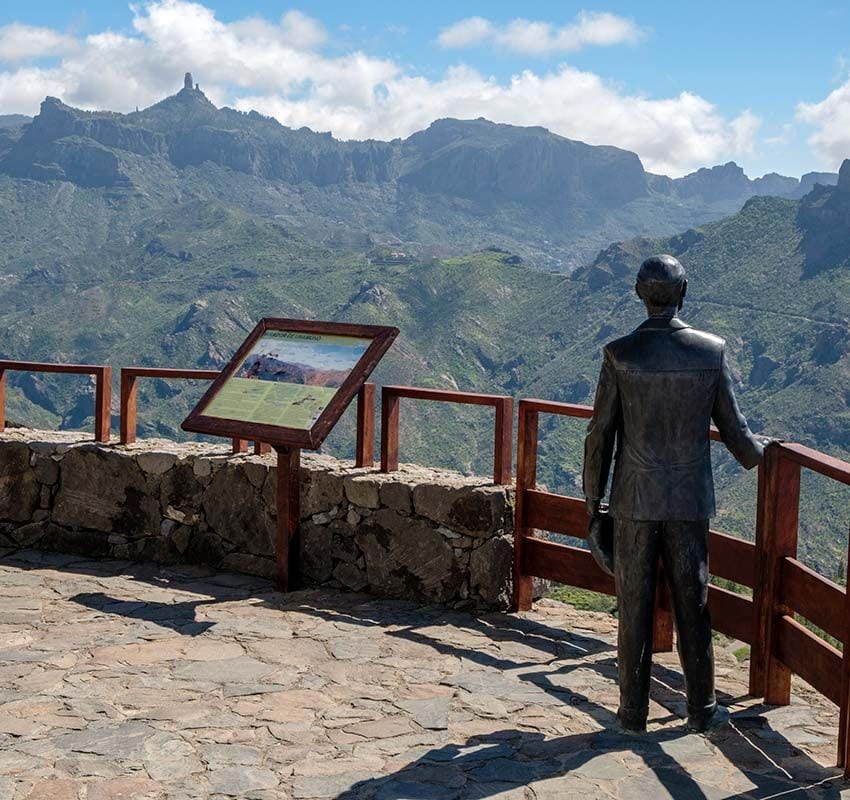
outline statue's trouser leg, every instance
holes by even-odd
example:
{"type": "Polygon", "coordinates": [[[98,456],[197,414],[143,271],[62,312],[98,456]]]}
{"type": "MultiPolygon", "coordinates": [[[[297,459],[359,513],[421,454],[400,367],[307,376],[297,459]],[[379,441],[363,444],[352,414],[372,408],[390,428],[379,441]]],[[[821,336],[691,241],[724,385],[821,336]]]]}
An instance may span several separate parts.
{"type": "Polygon", "coordinates": [[[716,708],[714,685],[714,666],[711,623],[707,604],[708,582],[708,520],[700,521],[671,521],[663,523],[661,542],[662,556],[668,576],[676,625],[678,649],[686,684],[689,721],[699,727],[711,718],[716,708]]]}
{"type": "Polygon", "coordinates": [[[620,692],[619,720],[624,727],[637,730],[644,729],[648,713],[652,644],[653,615],[660,543],[660,523],[616,519],[614,535],[615,555],[614,559],[618,601],[618,677],[620,692]]]}

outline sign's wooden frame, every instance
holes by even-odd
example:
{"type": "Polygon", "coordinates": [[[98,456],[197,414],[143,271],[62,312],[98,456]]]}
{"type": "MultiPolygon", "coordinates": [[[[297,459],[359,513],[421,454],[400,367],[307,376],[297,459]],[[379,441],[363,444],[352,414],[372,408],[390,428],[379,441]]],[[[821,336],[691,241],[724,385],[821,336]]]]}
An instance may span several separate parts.
{"type": "Polygon", "coordinates": [[[386,352],[400,331],[396,327],[276,318],[263,318],[255,327],[182,424],[183,430],[197,433],[265,442],[276,448],[288,447],[314,449],[320,446],[386,352]],[[281,331],[367,338],[373,341],[353,368],[330,402],[309,430],[207,416],[203,413],[223,386],[233,375],[256,343],[268,331],[281,331]]]}

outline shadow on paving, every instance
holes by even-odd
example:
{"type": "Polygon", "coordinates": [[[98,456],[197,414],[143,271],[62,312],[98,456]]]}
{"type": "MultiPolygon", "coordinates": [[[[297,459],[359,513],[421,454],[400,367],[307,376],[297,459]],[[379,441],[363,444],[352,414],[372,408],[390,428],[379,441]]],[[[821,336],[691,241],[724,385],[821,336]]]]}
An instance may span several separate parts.
{"type": "Polygon", "coordinates": [[[101,592],[95,593],[80,593],[68,599],[74,602],[104,613],[155,623],[161,627],[173,630],[183,635],[197,636],[214,627],[215,623],[210,621],[195,621],[195,611],[198,606],[214,604],[217,600],[203,600],[168,603],[153,601],[140,602],[126,601],[111,597],[101,592]]]}
{"type": "MultiPolygon", "coordinates": [[[[685,695],[682,673],[654,663],[651,698],[672,713],[654,723],[680,722],[679,726],[636,735],[617,732],[615,713],[557,682],[558,678],[576,669],[591,669],[615,683],[617,674],[615,657],[564,665],[552,672],[530,671],[515,675],[594,719],[605,730],[550,738],[538,732],[507,729],[432,749],[394,774],[362,781],[338,796],[338,800],[406,800],[498,797],[504,792],[564,776],[587,765],[589,776],[600,773],[589,762],[605,754],[632,753],[639,756],[652,773],[652,777],[618,777],[626,783],[621,798],[663,798],[665,790],[674,800],[767,800],[773,798],[816,797],[820,800],[839,800],[846,785],[837,769],[824,768],[771,728],[763,714],[769,707],[757,705],[732,715],[730,725],[706,738],[754,787],[742,792],[730,792],[694,778],[677,761],[677,751],[699,737],[684,730],[685,695]],[[798,781],[780,762],[794,757],[798,781]],[[462,775],[471,781],[462,787],[450,784],[462,775]]],[[[509,614],[488,614],[478,617],[446,611],[438,619],[387,631],[386,636],[403,638],[499,671],[541,667],[541,661],[517,660],[452,644],[421,630],[450,625],[484,635],[495,645],[507,641],[528,645],[549,654],[553,659],[580,658],[612,652],[614,648],[604,641],[509,614]]],[[[382,612],[380,601],[371,600],[356,608],[357,614],[302,604],[296,607],[299,612],[313,614],[330,621],[388,628],[399,627],[399,615],[389,610],[382,612]]],[[[543,794],[546,798],[565,797],[563,783],[543,794]]],[[[744,698],[717,692],[722,705],[729,705],[744,698]]]]}
{"type": "MultiPolygon", "coordinates": [[[[563,782],[547,789],[544,782],[576,773],[587,781],[578,791],[595,791],[595,780],[616,779],[624,782],[621,798],[662,798],[665,792],[676,800],[761,800],[807,798],[838,800],[846,786],[837,770],[821,766],[772,728],[763,714],[769,707],[757,705],[732,715],[732,724],[708,737],[713,746],[753,787],[734,794],[691,776],[676,759],[701,738],[684,730],[684,690],[681,673],[658,664],[653,665],[652,699],[671,713],[655,723],[683,723],[637,736],[617,732],[614,712],[558,682],[575,669],[591,670],[616,683],[614,647],[599,639],[507,613],[472,614],[431,606],[322,589],[281,595],[264,579],[187,568],[105,561],[34,551],[0,551],[0,564],[21,569],[47,569],[99,577],[120,577],[175,591],[193,592],[210,598],[171,603],[122,601],[99,592],[78,594],[69,599],[104,613],[150,622],[194,637],[216,624],[194,620],[197,606],[255,598],[270,608],[312,615],[327,621],[385,629],[385,635],[404,639],[484,666],[492,672],[481,674],[501,676],[505,671],[594,719],[604,730],[549,738],[536,731],[504,729],[431,749],[395,773],[361,781],[339,795],[338,800],[480,799],[532,785],[539,798],[567,797],[563,782]],[[593,759],[619,753],[638,755],[650,772],[638,776],[607,772],[612,765],[593,765],[593,759]],[[474,649],[450,641],[453,628],[481,637],[482,649],[474,649]],[[506,644],[529,647],[543,655],[538,659],[512,657],[497,650],[506,644]],[[554,661],[582,659],[547,671],[554,661]],[[781,765],[791,758],[794,775],[781,765]]],[[[719,694],[723,704],[743,700],[719,694]]]]}

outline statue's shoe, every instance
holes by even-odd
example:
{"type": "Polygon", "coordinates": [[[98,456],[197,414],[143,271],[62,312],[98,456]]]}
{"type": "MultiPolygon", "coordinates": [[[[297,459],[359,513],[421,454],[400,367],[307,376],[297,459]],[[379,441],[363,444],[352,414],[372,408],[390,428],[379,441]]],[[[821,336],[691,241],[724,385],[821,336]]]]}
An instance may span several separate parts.
{"type": "Polygon", "coordinates": [[[716,732],[724,728],[730,722],[730,713],[728,709],[718,704],[713,714],[706,719],[689,719],[686,727],[689,732],[708,734],[716,732]]]}

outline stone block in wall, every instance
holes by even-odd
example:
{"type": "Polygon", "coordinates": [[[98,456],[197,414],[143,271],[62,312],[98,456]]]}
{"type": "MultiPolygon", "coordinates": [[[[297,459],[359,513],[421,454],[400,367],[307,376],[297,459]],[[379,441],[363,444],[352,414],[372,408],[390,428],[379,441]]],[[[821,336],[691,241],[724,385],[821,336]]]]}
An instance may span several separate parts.
{"type": "Polygon", "coordinates": [[[202,505],[207,524],[221,539],[231,544],[232,548],[248,554],[270,557],[274,556],[275,525],[262,499],[261,490],[250,481],[241,461],[232,461],[217,469],[203,494],[202,505]]]}
{"type": "Polygon", "coordinates": [[[382,508],[361,523],[355,536],[356,542],[365,556],[367,574],[371,591],[392,596],[411,598],[428,602],[446,602],[453,598],[462,581],[462,577],[455,561],[452,547],[439,532],[425,521],[401,515],[390,509],[382,508]]]}
{"type": "MultiPolygon", "coordinates": [[[[345,472],[338,461],[311,454],[302,460],[301,479],[301,518],[305,519],[322,512],[328,511],[339,504],[344,500],[343,478],[345,472]]],[[[275,496],[274,479],[265,491],[269,504],[274,508],[275,496]]],[[[276,471],[271,477],[276,476],[276,471]]]]}
{"type": "Polygon", "coordinates": [[[46,487],[51,487],[58,481],[59,473],[59,463],[51,456],[34,454],[35,458],[33,469],[36,479],[46,487]]]}
{"type": "Polygon", "coordinates": [[[333,534],[330,528],[324,525],[318,525],[311,522],[302,522],[300,531],[301,537],[301,566],[304,577],[308,580],[320,583],[330,580],[333,568],[332,541],[333,534]]]}
{"type": "Polygon", "coordinates": [[[145,477],[136,460],[116,451],[96,445],[83,445],[69,449],[60,462],[59,490],[54,503],[52,521],[64,527],[96,530],[105,532],[120,531],[127,536],[155,535],[160,529],[160,512],[158,499],[150,493],[145,477]]]}
{"type": "Polygon", "coordinates": [[[174,464],[172,468],[163,474],[159,483],[159,492],[160,504],[164,516],[168,519],[187,524],[195,524],[200,520],[201,510],[201,502],[204,491],[204,485],[200,481],[195,469],[197,461],[182,460],[174,464]]]}
{"type": "Polygon", "coordinates": [[[350,475],[344,478],[343,484],[347,500],[354,505],[366,509],[377,509],[380,505],[380,488],[381,482],[378,476],[370,474],[350,475]]]}
{"type": "Polygon", "coordinates": [[[224,557],[221,563],[221,568],[252,575],[256,575],[270,579],[274,579],[276,575],[276,564],[274,559],[257,556],[241,553],[232,553],[224,557]]]}
{"type": "Polygon", "coordinates": [[[344,562],[337,565],[333,572],[332,576],[343,588],[357,592],[367,589],[369,585],[369,579],[364,569],[353,563],[348,563],[344,562]]]}
{"type": "Polygon", "coordinates": [[[381,504],[391,509],[404,514],[410,514],[413,510],[413,498],[411,485],[405,481],[391,480],[386,480],[381,483],[379,491],[381,504]]]}
{"type": "Polygon", "coordinates": [[[192,530],[188,537],[183,555],[189,563],[201,564],[215,567],[221,564],[227,556],[233,552],[233,545],[226,541],[213,530],[198,527],[192,530]]]}
{"type": "Polygon", "coordinates": [[[454,485],[433,482],[417,484],[413,489],[413,505],[415,513],[453,530],[477,537],[485,537],[505,528],[511,512],[508,494],[504,487],[480,483],[472,484],[459,477],[454,485]]]}
{"type": "Polygon", "coordinates": [[[469,569],[470,590],[481,598],[486,605],[504,607],[510,603],[512,587],[512,579],[513,541],[510,535],[492,537],[471,551],[469,569]]]}
{"type": "Polygon", "coordinates": [[[15,522],[26,522],[30,520],[34,511],[38,508],[41,492],[41,488],[31,464],[31,454],[26,442],[2,442],[0,453],[0,519],[15,522]]]}

